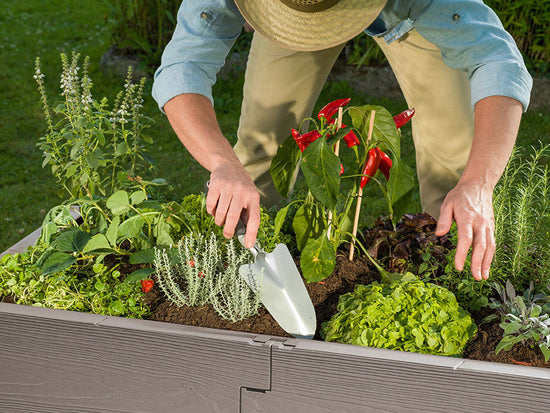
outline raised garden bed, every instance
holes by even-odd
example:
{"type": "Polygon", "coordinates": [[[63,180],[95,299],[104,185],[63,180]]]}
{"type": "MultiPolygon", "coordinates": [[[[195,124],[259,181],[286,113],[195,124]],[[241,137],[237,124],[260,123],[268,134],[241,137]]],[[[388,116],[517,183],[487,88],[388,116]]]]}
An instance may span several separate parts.
{"type": "MultiPolygon", "coordinates": [[[[501,412],[541,412],[550,405],[550,369],[378,349],[269,335],[182,325],[156,321],[131,319],[0,303],[0,341],[3,345],[0,361],[0,406],[1,410],[54,412],[65,411],[169,412],[174,411],[211,412],[278,412],[282,411],[355,412],[464,412],[468,411],[501,412]]],[[[23,250],[39,236],[37,231],[7,251],[13,254],[23,250]]]]}

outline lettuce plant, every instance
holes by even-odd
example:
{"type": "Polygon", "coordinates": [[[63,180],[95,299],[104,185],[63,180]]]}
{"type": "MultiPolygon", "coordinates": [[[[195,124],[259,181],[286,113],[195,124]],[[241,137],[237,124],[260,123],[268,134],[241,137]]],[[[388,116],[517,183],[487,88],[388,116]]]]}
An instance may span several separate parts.
{"type": "Polygon", "coordinates": [[[460,356],[466,344],[475,335],[477,328],[469,314],[459,306],[453,294],[443,287],[421,281],[409,273],[399,281],[391,283],[381,283],[375,282],[368,285],[357,285],[353,291],[340,297],[337,314],[321,326],[321,335],[326,341],[430,354],[453,356],[460,356]]]}

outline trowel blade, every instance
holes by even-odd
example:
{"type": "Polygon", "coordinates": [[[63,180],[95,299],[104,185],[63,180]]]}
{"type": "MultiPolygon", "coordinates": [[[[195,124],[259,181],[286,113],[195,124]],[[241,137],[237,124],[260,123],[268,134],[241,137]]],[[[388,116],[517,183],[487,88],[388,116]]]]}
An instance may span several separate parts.
{"type": "Polygon", "coordinates": [[[287,247],[283,244],[278,244],[272,253],[259,250],[254,263],[242,265],[239,269],[240,276],[244,278],[253,291],[260,294],[262,303],[280,326],[293,337],[312,339],[316,330],[316,317],[314,307],[299,272],[287,247]]]}

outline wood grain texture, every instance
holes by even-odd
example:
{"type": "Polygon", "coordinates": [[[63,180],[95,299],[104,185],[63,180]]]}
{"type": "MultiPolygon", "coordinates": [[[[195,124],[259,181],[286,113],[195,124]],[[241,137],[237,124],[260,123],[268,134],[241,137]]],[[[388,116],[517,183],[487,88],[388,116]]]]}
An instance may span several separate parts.
{"type": "Polygon", "coordinates": [[[243,394],[243,413],[254,412],[274,413],[284,411],[345,412],[404,412],[488,412],[541,412],[550,411],[550,373],[543,369],[515,366],[501,366],[496,363],[465,361],[461,359],[365,348],[348,348],[353,346],[325,343],[325,350],[316,343],[301,343],[293,349],[272,347],[272,389],[264,394],[249,392],[243,394]],[[308,406],[310,410],[301,410],[308,406]]]}
{"type": "Polygon", "coordinates": [[[0,307],[0,411],[5,412],[29,411],[38,412],[239,412],[240,387],[269,388],[270,355],[268,347],[249,344],[254,335],[244,333],[214,334],[207,329],[193,328],[162,323],[35,308],[2,303],[0,307]]]}

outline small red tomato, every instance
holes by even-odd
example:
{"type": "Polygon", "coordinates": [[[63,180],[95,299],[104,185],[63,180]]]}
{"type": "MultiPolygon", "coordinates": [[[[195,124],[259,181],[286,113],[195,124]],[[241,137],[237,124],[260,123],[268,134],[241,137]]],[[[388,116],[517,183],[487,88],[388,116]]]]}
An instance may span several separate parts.
{"type": "Polygon", "coordinates": [[[141,282],[141,286],[142,292],[146,293],[150,291],[153,287],[154,285],[154,281],[150,279],[146,279],[139,281],[141,282]]]}

